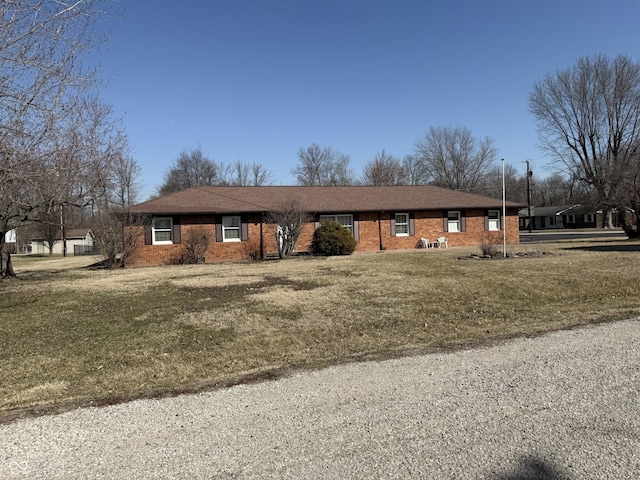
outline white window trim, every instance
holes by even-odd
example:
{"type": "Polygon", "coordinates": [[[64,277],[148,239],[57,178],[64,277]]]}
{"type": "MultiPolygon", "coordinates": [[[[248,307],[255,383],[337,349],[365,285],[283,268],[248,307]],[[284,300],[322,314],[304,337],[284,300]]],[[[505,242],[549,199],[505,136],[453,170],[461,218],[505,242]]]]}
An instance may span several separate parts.
{"type": "Polygon", "coordinates": [[[322,221],[328,220],[335,221],[348,228],[352,235],[353,235],[353,215],[351,214],[337,214],[333,215],[320,215],[319,219],[321,224],[322,221]],[[338,221],[338,217],[349,217],[350,219],[350,224],[348,225],[344,225],[340,222],[338,221]]]}
{"type": "Polygon", "coordinates": [[[501,219],[500,212],[501,211],[493,209],[495,210],[490,210],[487,212],[488,218],[488,230],[491,231],[500,231],[501,229],[501,219]],[[496,223],[497,227],[498,228],[492,228],[492,220],[496,223]],[[494,218],[492,218],[492,213],[494,214],[494,218]]]}
{"type": "Polygon", "coordinates": [[[242,239],[242,224],[241,217],[236,215],[237,216],[226,216],[222,217],[222,232],[223,242],[240,242],[242,239]],[[225,218],[237,218],[238,222],[238,227],[229,227],[225,226],[225,218]],[[238,230],[238,238],[226,238],[227,230],[238,230]]]}
{"type": "Polygon", "coordinates": [[[153,219],[152,228],[152,245],[166,245],[173,244],[173,217],[157,217],[153,219]],[[156,241],[156,232],[165,232],[169,230],[170,236],[170,240],[164,241],[156,241]],[[155,225],[156,225],[156,221],[160,220],[169,220],[170,224],[169,228],[165,228],[157,229],[155,225]]]}
{"type": "Polygon", "coordinates": [[[457,233],[461,232],[461,211],[447,211],[447,229],[449,233],[457,233]],[[457,218],[456,220],[451,220],[452,214],[456,214],[457,218]]]}
{"type": "Polygon", "coordinates": [[[575,214],[567,214],[567,223],[570,224],[575,224],[575,214]]]}
{"type": "Polygon", "coordinates": [[[395,216],[395,220],[396,236],[409,236],[409,214],[407,213],[396,213],[395,216]],[[398,233],[398,225],[402,225],[406,226],[406,233],[398,233]],[[398,222],[398,216],[404,216],[406,220],[405,222],[398,222]]]}
{"type": "Polygon", "coordinates": [[[593,223],[595,220],[595,215],[592,213],[588,213],[584,214],[584,222],[587,223],[593,223]]]}

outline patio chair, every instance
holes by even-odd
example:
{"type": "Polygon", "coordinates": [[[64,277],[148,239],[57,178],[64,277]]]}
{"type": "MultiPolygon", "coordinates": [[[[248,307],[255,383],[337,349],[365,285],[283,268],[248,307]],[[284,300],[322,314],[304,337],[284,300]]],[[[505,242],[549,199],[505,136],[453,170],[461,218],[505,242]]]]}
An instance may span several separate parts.
{"type": "Polygon", "coordinates": [[[429,239],[423,237],[420,241],[421,247],[427,249],[432,247],[429,241],[429,239]]]}
{"type": "Polygon", "coordinates": [[[443,236],[437,239],[437,242],[438,248],[442,248],[444,244],[445,249],[446,248],[448,248],[448,238],[443,236]]]}

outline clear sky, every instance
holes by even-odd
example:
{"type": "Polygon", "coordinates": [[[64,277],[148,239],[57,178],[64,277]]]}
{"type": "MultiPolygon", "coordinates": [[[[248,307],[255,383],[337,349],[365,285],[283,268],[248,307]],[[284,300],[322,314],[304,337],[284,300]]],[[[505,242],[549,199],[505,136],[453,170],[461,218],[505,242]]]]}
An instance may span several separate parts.
{"type": "Polygon", "coordinates": [[[492,137],[502,159],[524,173],[526,159],[531,160],[534,174],[546,177],[548,160],[539,148],[533,116],[528,112],[528,96],[534,83],[548,73],[574,65],[579,57],[603,54],[612,57],[623,53],[640,62],[640,3],[636,0],[281,0],[193,0],[186,3],[166,0],[122,0],[123,18],[101,22],[112,38],[97,56],[102,76],[109,81],[101,96],[124,120],[134,157],[142,167],[144,187],[140,201],[155,193],[166,171],[182,150],[198,147],[210,158],[228,164],[237,161],[261,164],[273,173],[274,185],[296,184],[291,170],[297,165],[297,150],[313,143],[334,148],[351,157],[351,167],[360,175],[363,166],[382,150],[400,157],[413,152],[416,140],[432,126],[465,126],[477,137],[492,137]]]}

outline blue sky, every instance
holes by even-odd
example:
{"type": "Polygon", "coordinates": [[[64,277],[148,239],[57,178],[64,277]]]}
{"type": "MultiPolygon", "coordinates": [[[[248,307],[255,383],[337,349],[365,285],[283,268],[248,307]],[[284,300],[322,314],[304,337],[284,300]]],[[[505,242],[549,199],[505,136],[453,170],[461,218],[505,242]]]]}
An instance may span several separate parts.
{"type": "Polygon", "coordinates": [[[164,0],[127,0],[120,2],[124,18],[102,21],[100,28],[108,31],[112,39],[97,55],[102,75],[108,82],[101,95],[123,119],[134,157],[142,167],[144,186],[140,201],[155,193],[165,173],[182,150],[200,146],[206,155],[219,162],[257,162],[273,173],[274,185],[296,184],[291,170],[297,165],[297,150],[313,143],[330,146],[351,157],[351,167],[357,172],[381,150],[400,157],[413,152],[416,140],[432,126],[465,126],[477,137],[491,136],[504,161],[525,172],[524,160],[530,159],[535,175],[546,176],[548,159],[539,149],[533,116],[528,112],[528,96],[534,83],[546,74],[573,65],[581,56],[625,54],[640,62],[640,2],[611,0],[463,1],[296,0],[193,0],[188,3],[164,0]]]}

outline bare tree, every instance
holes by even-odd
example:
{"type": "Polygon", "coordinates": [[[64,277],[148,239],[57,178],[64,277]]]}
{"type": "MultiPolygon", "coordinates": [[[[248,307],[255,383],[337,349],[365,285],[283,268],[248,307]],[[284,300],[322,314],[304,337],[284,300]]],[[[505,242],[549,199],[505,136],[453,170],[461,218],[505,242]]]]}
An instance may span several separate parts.
{"type": "Polygon", "coordinates": [[[278,250],[279,258],[283,259],[289,256],[293,253],[295,245],[300,235],[305,224],[309,222],[312,218],[309,212],[299,206],[298,202],[292,200],[292,202],[268,213],[265,217],[265,222],[276,225],[276,239],[278,250]]]}
{"type": "Polygon", "coordinates": [[[571,182],[569,178],[559,173],[555,173],[544,178],[540,178],[533,176],[531,180],[531,187],[532,205],[540,207],[565,205],[571,203],[571,182]]]}
{"type": "Polygon", "coordinates": [[[273,176],[271,172],[258,163],[245,163],[238,160],[232,164],[221,168],[222,172],[221,184],[237,186],[258,186],[269,185],[272,181],[273,176]]]}
{"type": "MultiPolygon", "coordinates": [[[[510,201],[519,202],[524,204],[527,202],[526,185],[526,175],[520,175],[515,167],[510,164],[506,164],[504,170],[504,180],[506,200],[510,201]]],[[[501,166],[495,166],[489,169],[482,182],[482,186],[478,188],[473,192],[495,198],[502,198],[503,171],[501,166]]]]}
{"type": "Polygon", "coordinates": [[[123,209],[111,208],[101,210],[96,214],[92,223],[92,227],[100,254],[105,258],[105,265],[109,268],[115,268],[124,266],[131,255],[135,252],[144,234],[144,227],[150,224],[151,220],[147,215],[133,213],[123,209]]]}
{"type": "Polygon", "coordinates": [[[116,153],[112,161],[112,167],[108,175],[103,178],[104,183],[101,195],[96,196],[94,208],[98,211],[93,215],[91,225],[100,254],[105,258],[107,267],[112,268],[124,266],[128,258],[135,249],[143,233],[143,229],[131,227],[144,227],[150,223],[150,219],[144,215],[131,213],[128,208],[137,202],[140,185],[140,167],[132,157],[122,151],[116,153]]]}
{"type": "Polygon", "coordinates": [[[163,184],[159,187],[158,191],[159,195],[164,195],[188,188],[202,186],[209,186],[216,185],[221,183],[221,170],[219,165],[205,155],[200,147],[188,150],[183,150],[179,155],[173,166],[165,173],[163,184]]]}
{"type": "Polygon", "coordinates": [[[635,239],[640,238],[640,224],[639,220],[640,210],[640,155],[633,160],[633,165],[628,175],[624,179],[618,193],[619,197],[618,203],[622,205],[627,205],[629,208],[620,208],[617,213],[618,215],[618,222],[630,239],[635,239]],[[632,221],[628,220],[631,215],[632,221]]]}
{"type": "Polygon", "coordinates": [[[298,152],[299,165],[294,168],[292,172],[296,177],[299,185],[310,186],[325,186],[350,185],[354,183],[354,175],[349,165],[350,161],[349,156],[341,153],[330,147],[321,147],[314,143],[305,149],[301,147],[298,152]]]}
{"type": "Polygon", "coordinates": [[[364,166],[364,170],[361,183],[365,185],[381,186],[382,185],[404,185],[408,184],[409,174],[404,164],[395,157],[386,153],[384,149],[377,153],[375,158],[364,166]]]}
{"type": "Polygon", "coordinates": [[[406,183],[409,185],[424,185],[428,183],[427,172],[426,174],[423,164],[419,160],[417,156],[412,154],[408,154],[403,157],[402,163],[402,167],[406,175],[406,183]]]}
{"type": "Polygon", "coordinates": [[[536,83],[529,97],[529,107],[536,119],[539,137],[543,146],[565,170],[567,174],[594,187],[600,204],[607,212],[607,226],[612,227],[611,209],[625,206],[620,204],[619,190],[625,178],[633,174],[636,164],[635,160],[640,152],[640,65],[626,56],[619,56],[611,60],[604,55],[580,58],[575,66],[546,75],[542,80],[536,83]]]}
{"type": "Polygon", "coordinates": [[[123,208],[128,208],[137,202],[141,187],[141,169],[138,163],[131,156],[118,152],[114,157],[111,171],[111,175],[107,182],[107,188],[105,193],[110,197],[110,204],[123,208]]]}
{"type": "Polygon", "coordinates": [[[95,84],[95,73],[83,67],[82,56],[103,40],[93,30],[94,22],[104,11],[101,7],[106,2],[97,0],[76,0],[72,3],[43,0],[24,1],[16,0],[0,2],[0,185],[0,277],[13,275],[9,255],[4,248],[4,233],[30,218],[34,211],[42,205],[69,203],[88,192],[76,188],[79,179],[86,181],[92,178],[78,168],[88,166],[71,146],[79,144],[70,140],[81,138],[81,134],[75,131],[89,91],[95,84]],[[56,183],[59,189],[41,188],[48,183],[56,183]],[[70,186],[63,183],[64,178],[75,180],[70,186]]]}
{"type": "Polygon", "coordinates": [[[479,140],[474,137],[469,129],[465,127],[431,127],[424,137],[417,141],[415,154],[421,167],[429,180],[435,185],[457,190],[469,191],[479,186],[485,176],[495,160],[497,152],[491,139],[487,137],[479,140]]]}

